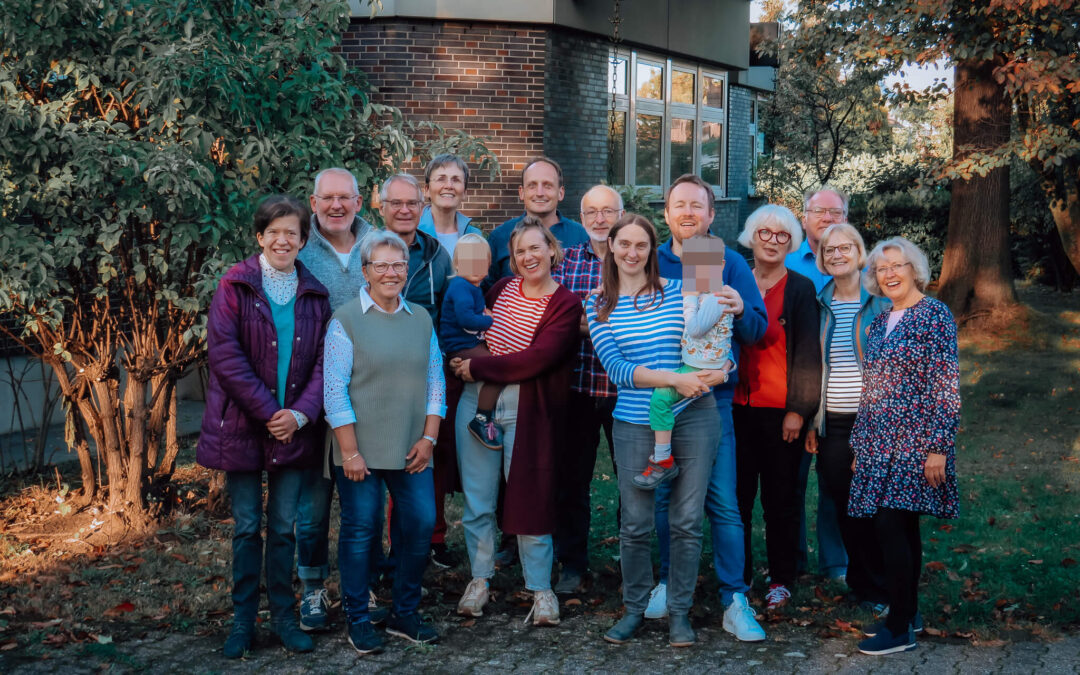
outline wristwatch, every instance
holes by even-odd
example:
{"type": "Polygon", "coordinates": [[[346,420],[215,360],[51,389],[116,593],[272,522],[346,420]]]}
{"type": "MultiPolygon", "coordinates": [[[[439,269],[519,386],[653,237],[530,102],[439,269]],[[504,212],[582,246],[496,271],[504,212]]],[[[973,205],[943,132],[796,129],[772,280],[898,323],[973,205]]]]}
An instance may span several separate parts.
{"type": "Polygon", "coordinates": [[[422,438],[430,441],[433,446],[437,445],[437,439],[429,435],[424,434],[422,438]]]}

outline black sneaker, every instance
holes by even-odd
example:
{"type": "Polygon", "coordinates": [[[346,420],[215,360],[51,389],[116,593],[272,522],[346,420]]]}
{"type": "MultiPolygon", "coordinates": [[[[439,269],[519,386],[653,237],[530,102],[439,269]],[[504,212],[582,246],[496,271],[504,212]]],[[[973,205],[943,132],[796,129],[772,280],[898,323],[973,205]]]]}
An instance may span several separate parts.
{"type": "Polygon", "coordinates": [[[467,427],[471,435],[485,447],[494,451],[501,451],[503,448],[503,431],[500,425],[489,419],[483,414],[477,413],[472,420],[468,423],[467,427]]]}
{"type": "Polygon", "coordinates": [[[404,638],[416,644],[432,644],[438,642],[439,636],[429,623],[425,622],[418,613],[401,616],[391,613],[386,622],[386,630],[388,634],[404,638]]]}
{"type": "Polygon", "coordinates": [[[364,621],[350,624],[348,628],[348,641],[359,654],[366,654],[381,653],[383,650],[383,639],[369,621],[364,621]]]}
{"type": "Polygon", "coordinates": [[[234,621],[231,631],[224,644],[223,651],[224,656],[229,659],[237,659],[243,657],[244,653],[250,650],[254,639],[255,631],[254,621],[250,622],[243,621],[237,622],[234,621]]]}
{"type": "Polygon", "coordinates": [[[286,620],[274,625],[273,630],[287,651],[298,653],[305,653],[313,651],[314,647],[312,638],[302,631],[299,625],[293,620],[286,620]]]}
{"type": "Polygon", "coordinates": [[[435,543],[431,545],[430,556],[431,563],[440,569],[450,569],[455,567],[460,563],[460,559],[454,552],[449,549],[445,543],[435,543]]]}

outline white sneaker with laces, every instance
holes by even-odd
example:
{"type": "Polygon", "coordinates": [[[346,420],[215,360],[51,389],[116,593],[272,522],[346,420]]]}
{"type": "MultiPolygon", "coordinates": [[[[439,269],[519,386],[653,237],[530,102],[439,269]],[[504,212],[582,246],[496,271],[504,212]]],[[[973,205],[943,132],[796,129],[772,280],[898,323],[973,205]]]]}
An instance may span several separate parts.
{"type": "Polygon", "coordinates": [[[765,597],[767,601],[767,609],[774,610],[782,606],[786,605],[788,600],[791,596],[790,592],[783,584],[771,584],[769,590],[765,597]]]}
{"type": "Polygon", "coordinates": [[[651,591],[648,605],[644,613],[644,617],[648,619],[659,619],[668,616],[667,602],[666,583],[661,582],[651,591]]]}
{"type": "Polygon", "coordinates": [[[734,635],[738,640],[748,642],[762,641],[766,639],[766,634],[756,620],[756,613],[749,605],[744,593],[734,593],[732,602],[724,612],[723,626],[724,630],[734,635]]]}
{"type": "Polygon", "coordinates": [[[460,600],[457,607],[457,613],[462,616],[479,617],[483,615],[483,608],[489,599],[489,585],[487,579],[483,578],[473,578],[470,582],[460,600]]]}
{"type": "Polygon", "coordinates": [[[557,597],[552,590],[548,589],[534,592],[534,602],[532,607],[524,622],[528,623],[531,617],[534,626],[559,626],[560,620],[559,607],[557,597]]]}

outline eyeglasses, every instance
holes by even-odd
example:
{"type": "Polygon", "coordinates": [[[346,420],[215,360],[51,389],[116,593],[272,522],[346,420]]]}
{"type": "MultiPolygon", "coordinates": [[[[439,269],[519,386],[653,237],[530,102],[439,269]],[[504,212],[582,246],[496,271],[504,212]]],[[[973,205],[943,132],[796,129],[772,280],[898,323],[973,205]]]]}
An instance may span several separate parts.
{"type": "Polygon", "coordinates": [[[882,276],[886,275],[890,272],[897,274],[906,266],[911,265],[911,262],[897,263],[877,267],[874,271],[878,276],[882,276]]]}
{"type": "Polygon", "coordinates": [[[317,201],[333,204],[334,200],[343,203],[350,201],[357,198],[357,193],[352,195],[314,195],[317,201]]]}
{"type": "Polygon", "coordinates": [[[409,210],[416,210],[421,206],[422,202],[418,200],[389,200],[383,203],[388,205],[392,211],[397,211],[406,206],[409,210]]]}
{"type": "Polygon", "coordinates": [[[594,209],[590,209],[582,212],[583,219],[587,221],[593,220],[597,214],[601,214],[604,218],[609,220],[617,216],[622,211],[618,209],[606,208],[600,210],[594,209]]]}
{"type": "Polygon", "coordinates": [[[854,245],[850,243],[843,244],[832,246],[827,246],[822,249],[824,257],[831,257],[835,252],[839,252],[845,256],[850,254],[854,245]]]}
{"type": "Polygon", "coordinates": [[[399,274],[406,272],[408,265],[409,264],[405,261],[390,262],[380,261],[366,263],[376,274],[384,274],[390,269],[399,274]]]}
{"type": "Polygon", "coordinates": [[[757,237],[763,242],[768,242],[775,239],[776,243],[781,245],[789,242],[791,238],[790,232],[774,232],[763,227],[762,229],[757,230],[757,237]]]}
{"type": "Polygon", "coordinates": [[[841,208],[830,208],[816,207],[808,210],[809,213],[819,217],[827,213],[835,218],[843,217],[845,211],[841,208]]]}

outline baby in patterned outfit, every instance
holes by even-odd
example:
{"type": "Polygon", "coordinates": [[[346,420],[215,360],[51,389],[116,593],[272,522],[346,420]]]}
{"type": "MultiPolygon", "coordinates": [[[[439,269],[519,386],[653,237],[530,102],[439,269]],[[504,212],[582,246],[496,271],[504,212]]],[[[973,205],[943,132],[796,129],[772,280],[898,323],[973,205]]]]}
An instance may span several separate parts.
{"type": "MultiPolygon", "coordinates": [[[[701,236],[684,241],[682,258],[684,331],[682,339],[682,363],[677,373],[694,373],[700,370],[719,370],[730,364],[733,371],[734,364],[731,358],[732,314],[723,312],[727,306],[713,292],[721,290],[725,245],[722,239],[710,236],[701,236]]],[[[679,469],[671,454],[671,441],[676,415],[673,409],[682,398],[674,388],[655,388],[650,401],[650,427],[655,433],[654,451],[644,472],[634,477],[632,481],[638,488],[650,490],[678,475],[679,469]]]]}

